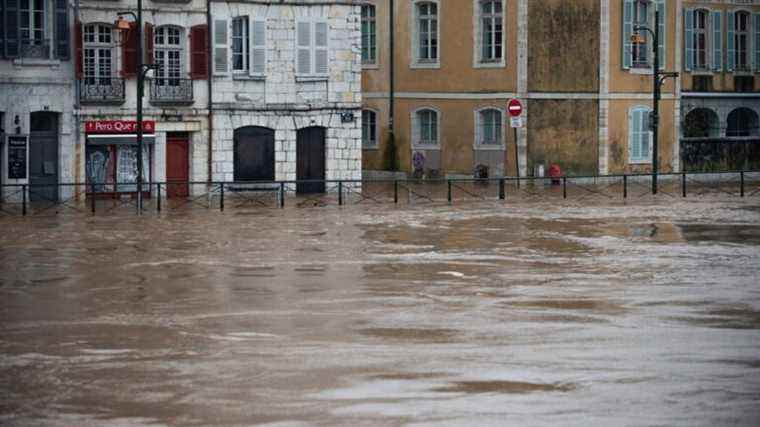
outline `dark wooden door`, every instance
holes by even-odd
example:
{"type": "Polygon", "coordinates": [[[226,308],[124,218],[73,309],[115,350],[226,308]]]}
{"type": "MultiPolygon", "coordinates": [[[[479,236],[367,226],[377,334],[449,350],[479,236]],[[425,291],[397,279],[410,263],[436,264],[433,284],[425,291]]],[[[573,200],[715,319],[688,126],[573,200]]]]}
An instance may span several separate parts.
{"type": "Polygon", "coordinates": [[[58,188],[58,126],[57,113],[43,112],[31,113],[29,148],[29,184],[30,182],[29,201],[57,201],[59,193],[58,188]]]}
{"type": "MultiPolygon", "coordinates": [[[[325,141],[326,131],[324,127],[311,127],[298,130],[297,135],[297,149],[296,156],[297,160],[296,175],[297,180],[324,180],[326,159],[325,141]]],[[[297,193],[304,194],[324,193],[326,187],[324,182],[306,182],[297,184],[297,193]]]]}
{"type": "Polygon", "coordinates": [[[188,187],[189,175],[189,144],[187,134],[168,134],[167,139],[166,162],[167,198],[187,197],[189,193],[188,187]]]}
{"type": "Polygon", "coordinates": [[[272,129],[251,126],[237,129],[234,132],[234,181],[274,181],[275,177],[275,135],[272,129]]]}

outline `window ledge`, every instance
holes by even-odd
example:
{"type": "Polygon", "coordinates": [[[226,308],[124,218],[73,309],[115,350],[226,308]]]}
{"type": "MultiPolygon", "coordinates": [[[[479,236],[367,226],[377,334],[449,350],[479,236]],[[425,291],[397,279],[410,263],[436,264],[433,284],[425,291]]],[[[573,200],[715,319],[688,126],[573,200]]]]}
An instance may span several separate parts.
{"type": "Polygon", "coordinates": [[[474,68],[490,69],[499,68],[506,68],[506,63],[504,62],[477,62],[474,64],[474,68]]]}
{"type": "Polygon", "coordinates": [[[644,165],[651,164],[652,162],[652,160],[648,158],[646,159],[637,159],[639,160],[630,159],[628,163],[632,165],[644,165]]]}
{"type": "Polygon", "coordinates": [[[377,151],[379,150],[379,146],[377,144],[375,145],[364,145],[362,146],[362,150],[373,151],[377,151]]]}
{"type": "Polygon", "coordinates": [[[376,70],[380,68],[378,63],[363,63],[362,65],[362,69],[369,70],[376,70]]]}
{"type": "Polygon", "coordinates": [[[48,66],[52,68],[60,67],[62,61],[55,59],[57,60],[49,59],[37,59],[23,58],[13,59],[13,66],[48,66]]]}
{"type": "Polygon", "coordinates": [[[326,82],[330,79],[329,78],[328,76],[296,76],[296,83],[315,82],[326,82]]]}
{"type": "Polygon", "coordinates": [[[631,67],[628,72],[635,75],[652,75],[653,71],[651,67],[649,68],[635,68],[631,67]]]}
{"type": "Polygon", "coordinates": [[[413,144],[412,149],[414,150],[418,150],[422,151],[426,150],[431,151],[440,151],[441,149],[440,145],[425,145],[413,144]]]}
{"type": "Polygon", "coordinates": [[[246,81],[265,81],[267,76],[252,75],[240,73],[241,74],[233,74],[233,80],[246,81]]]}
{"type": "Polygon", "coordinates": [[[413,69],[440,69],[440,63],[439,61],[437,62],[414,62],[410,64],[410,68],[413,69]]]}
{"type": "Polygon", "coordinates": [[[747,70],[734,70],[732,73],[736,76],[752,76],[755,74],[751,71],[747,70]]]}
{"type": "Polygon", "coordinates": [[[506,147],[502,144],[476,144],[473,146],[475,150],[480,151],[505,151],[506,147]]]}
{"type": "Polygon", "coordinates": [[[714,72],[710,70],[704,69],[695,69],[689,72],[689,73],[694,76],[713,76],[714,72]]]}

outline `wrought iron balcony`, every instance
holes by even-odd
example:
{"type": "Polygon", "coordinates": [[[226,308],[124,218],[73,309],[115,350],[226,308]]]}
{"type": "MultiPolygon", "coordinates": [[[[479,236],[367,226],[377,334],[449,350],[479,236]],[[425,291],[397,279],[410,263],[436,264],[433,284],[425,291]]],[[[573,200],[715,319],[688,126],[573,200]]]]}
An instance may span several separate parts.
{"type": "Polygon", "coordinates": [[[49,39],[38,39],[34,40],[28,39],[22,40],[21,39],[19,56],[22,58],[37,59],[50,59],[51,55],[51,44],[49,39]]]}
{"type": "Polygon", "coordinates": [[[150,80],[150,102],[153,104],[192,104],[194,100],[193,97],[193,80],[189,79],[171,78],[155,78],[150,80]]]}
{"type": "Polygon", "coordinates": [[[87,77],[80,81],[80,98],[83,103],[118,104],[123,103],[125,99],[125,88],[124,79],[120,78],[115,78],[87,77]]]}

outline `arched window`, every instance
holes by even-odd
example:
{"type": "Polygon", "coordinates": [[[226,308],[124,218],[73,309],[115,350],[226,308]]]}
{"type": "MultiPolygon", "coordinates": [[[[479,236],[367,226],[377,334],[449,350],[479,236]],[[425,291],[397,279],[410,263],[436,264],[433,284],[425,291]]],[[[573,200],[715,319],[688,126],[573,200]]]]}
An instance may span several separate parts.
{"type": "Polygon", "coordinates": [[[377,113],[371,110],[362,110],[362,140],[364,148],[377,148],[378,144],[377,135],[377,113]]]}
{"type": "Polygon", "coordinates": [[[87,86],[110,86],[113,73],[113,31],[111,25],[99,24],[90,24],[83,27],[83,61],[84,83],[87,86]]]}
{"type": "Polygon", "coordinates": [[[477,121],[476,136],[476,143],[478,146],[491,147],[499,147],[503,145],[503,115],[501,110],[493,108],[487,108],[478,111],[476,117],[477,121]]]}
{"type": "Polygon", "coordinates": [[[504,12],[503,9],[503,4],[501,0],[480,0],[480,21],[481,31],[480,38],[481,44],[480,48],[481,56],[480,58],[481,62],[499,62],[503,57],[504,12]]]}
{"type": "Polygon", "coordinates": [[[758,129],[759,125],[758,120],[758,115],[752,110],[748,108],[739,108],[734,110],[728,115],[727,122],[727,137],[740,137],[755,136],[759,134],[758,129]]]}
{"type": "Polygon", "coordinates": [[[629,112],[629,163],[647,163],[651,162],[652,135],[649,128],[649,115],[650,111],[649,107],[641,106],[633,107],[629,112]]]}
{"type": "Polygon", "coordinates": [[[416,21],[415,29],[417,42],[415,49],[417,62],[422,63],[438,63],[439,57],[439,27],[438,5],[435,1],[417,2],[415,11],[416,21]]]}
{"type": "Polygon", "coordinates": [[[428,108],[423,108],[413,112],[413,145],[425,148],[436,148],[439,144],[439,113],[435,110],[428,108]]]}
{"type": "Polygon", "coordinates": [[[179,86],[182,73],[184,69],[183,56],[183,50],[181,41],[182,29],[175,26],[163,26],[155,29],[154,40],[154,52],[155,64],[159,67],[155,72],[156,84],[160,86],[179,86]]]}
{"type": "Polygon", "coordinates": [[[685,118],[682,128],[684,137],[689,138],[720,137],[720,128],[718,116],[713,110],[706,108],[696,108],[688,113],[685,118]]]}
{"type": "Polygon", "coordinates": [[[376,9],[374,5],[361,5],[361,16],[362,48],[362,62],[365,64],[376,64],[376,53],[377,49],[376,45],[377,41],[376,30],[376,9]]]}

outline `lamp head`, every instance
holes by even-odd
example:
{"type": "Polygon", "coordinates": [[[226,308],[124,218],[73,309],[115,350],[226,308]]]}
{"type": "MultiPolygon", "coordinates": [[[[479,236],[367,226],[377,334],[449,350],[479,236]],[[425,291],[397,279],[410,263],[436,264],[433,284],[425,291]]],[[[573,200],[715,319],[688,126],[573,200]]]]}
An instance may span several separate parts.
{"type": "Polygon", "coordinates": [[[123,16],[119,16],[115,23],[117,30],[122,31],[126,31],[130,30],[130,22],[126,21],[123,16]]]}

